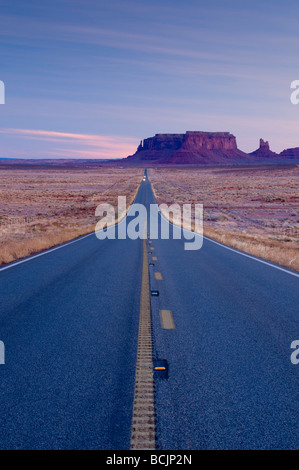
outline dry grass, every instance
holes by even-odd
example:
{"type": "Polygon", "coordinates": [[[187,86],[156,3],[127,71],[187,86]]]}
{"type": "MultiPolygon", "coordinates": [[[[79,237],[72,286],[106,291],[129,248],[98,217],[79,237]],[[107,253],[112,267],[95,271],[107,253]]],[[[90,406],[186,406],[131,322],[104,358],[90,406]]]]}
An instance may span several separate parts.
{"type": "Polygon", "coordinates": [[[211,229],[205,229],[204,234],[208,237],[224,244],[242,251],[287,267],[299,271],[299,259],[298,252],[299,246],[295,242],[291,243],[280,240],[272,240],[266,237],[223,232],[211,229]]]}
{"type": "Polygon", "coordinates": [[[204,207],[204,235],[222,243],[240,250],[293,269],[299,271],[299,166],[268,167],[243,169],[237,168],[233,170],[225,169],[149,169],[149,176],[153,186],[157,202],[171,204],[175,202],[181,205],[185,203],[202,203],[204,207]]]}
{"type": "Polygon", "coordinates": [[[94,231],[96,223],[95,212],[97,205],[103,202],[113,204],[116,208],[118,195],[127,197],[127,206],[132,203],[136,195],[143,173],[143,169],[110,169],[106,168],[90,169],[33,169],[29,167],[26,169],[0,169],[0,264],[8,263],[94,231]]]}

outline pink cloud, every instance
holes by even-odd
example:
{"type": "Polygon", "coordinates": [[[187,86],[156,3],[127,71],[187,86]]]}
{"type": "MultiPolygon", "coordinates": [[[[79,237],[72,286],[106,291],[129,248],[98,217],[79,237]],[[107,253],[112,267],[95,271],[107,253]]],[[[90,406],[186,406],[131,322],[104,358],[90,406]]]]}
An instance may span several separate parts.
{"type": "Polygon", "coordinates": [[[1,129],[0,133],[8,136],[12,135],[23,139],[42,142],[46,145],[41,145],[39,152],[42,158],[58,157],[65,158],[122,158],[135,152],[137,145],[137,139],[132,137],[112,136],[72,133],[31,129],[1,129]],[[59,143],[59,147],[55,146],[59,143]]]}

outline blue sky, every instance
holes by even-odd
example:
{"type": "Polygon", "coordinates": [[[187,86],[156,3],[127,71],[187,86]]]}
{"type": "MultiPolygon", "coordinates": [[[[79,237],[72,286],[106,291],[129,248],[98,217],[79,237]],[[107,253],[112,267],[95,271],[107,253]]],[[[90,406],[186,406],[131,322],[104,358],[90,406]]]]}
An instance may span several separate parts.
{"type": "Polygon", "coordinates": [[[254,1],[140,0],[53,0],[47,3],[36,0],[5,0],[0,2],[0,78],[5,84],[5,105],[0,105],[0,156],[30,158],[86,158],[123,157],[134,151],[140,140],[158,133],[182,133],[188,130],[229,131],[236,135],[239,148],[245,151],[252,151],[257,148],[260,137],[270,141],[271,148],[278,152],[285,148],[299,146],[299,106],[290,104],[291,82],[299,78],[298,52],[299,48],[298,20],[299,1],[254,1]]]}

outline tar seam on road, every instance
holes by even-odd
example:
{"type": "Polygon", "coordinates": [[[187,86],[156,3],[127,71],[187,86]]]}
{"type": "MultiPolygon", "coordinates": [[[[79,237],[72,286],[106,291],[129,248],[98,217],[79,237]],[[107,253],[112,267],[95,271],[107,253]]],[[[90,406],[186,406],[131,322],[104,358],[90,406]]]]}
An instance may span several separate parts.
{"type": "Polygon", "coordinates": [[[156,435],[155,414],[154,391],[153,362],[152,342],[151,319],[148,264],[146,244],[145,238],[143,241],[143,257],[142,280],[140,307],[140,314],[136,365],[134,397],[130,449],[133,450],[156,450],[156,435]]]}

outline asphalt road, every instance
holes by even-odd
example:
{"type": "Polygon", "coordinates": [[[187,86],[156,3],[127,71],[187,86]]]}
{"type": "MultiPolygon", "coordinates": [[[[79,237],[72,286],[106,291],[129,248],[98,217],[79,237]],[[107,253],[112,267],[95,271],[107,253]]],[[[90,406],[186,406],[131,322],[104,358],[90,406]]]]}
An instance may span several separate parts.
{"type": "Polygon", "coordinates": [[[78,241],[0,272],[0,338],[5,344],[5,365],[0,365],[0,449],[128,449],[130,445],[130,433],[133,405],[142,262],[142,240],[100,240],[93,234],[78,241]]]}
{"type": "MultiPolygon", "coordinates": [[[[159,296],[151,296],[153,347],[153,359],[166,359],[169,368],[167,379],[155,378],[157,449],[299,449],[298,377],[299,367],[290,363],[291,342],[299,338],[298,304],[299,276],[246,256],[205,239],[199,251],[184,251],[184,240],[159,240],[148,243],[149,259],[150,289],[159,291],[159,296]],[[160,309],[172,311],[175,329],[163,329],[160,320],[160,309]]],[[[0,365],[0,449],[129,449],[133,403],[142,267],[142,240],[99,240],[92,234],[60,248],[0,271],[0,339],[5,343],[6,365],[0,365]]],[[[136,201],[148,205],[155,202],[150,185],[147,181],[142,183],[136,201]]]]}

